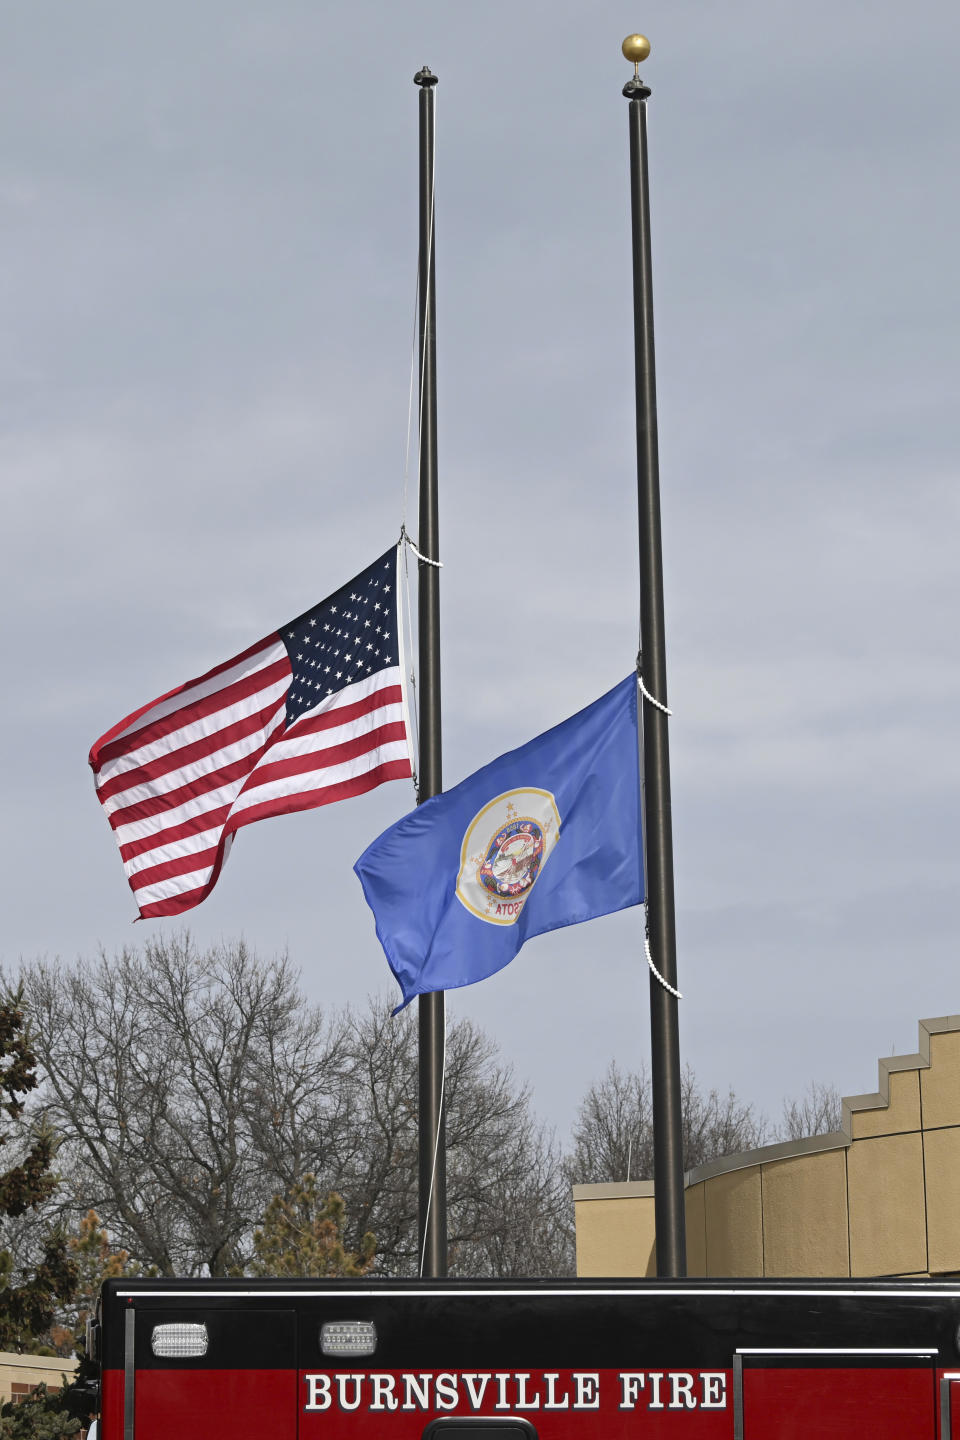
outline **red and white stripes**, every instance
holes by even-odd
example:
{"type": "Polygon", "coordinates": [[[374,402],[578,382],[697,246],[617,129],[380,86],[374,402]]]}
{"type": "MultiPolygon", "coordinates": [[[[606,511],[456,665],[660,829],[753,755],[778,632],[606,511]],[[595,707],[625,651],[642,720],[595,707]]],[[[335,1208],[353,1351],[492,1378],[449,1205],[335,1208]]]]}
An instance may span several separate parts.
{"type": "Polygon", "coordinates": [[[262,818],[319,806],[370,790],[384,781],[412,775],[400,666],[391,666],[345,686],[302,715],[287,730],[285,700],[292,673],[288,653],[277,633],[239,655],[129,716],[98,740],[89,753],[98,795],[114,831],[128,878],[143,918],[178,914],[201,902],[214,887],[236,829],[262,818]]]}

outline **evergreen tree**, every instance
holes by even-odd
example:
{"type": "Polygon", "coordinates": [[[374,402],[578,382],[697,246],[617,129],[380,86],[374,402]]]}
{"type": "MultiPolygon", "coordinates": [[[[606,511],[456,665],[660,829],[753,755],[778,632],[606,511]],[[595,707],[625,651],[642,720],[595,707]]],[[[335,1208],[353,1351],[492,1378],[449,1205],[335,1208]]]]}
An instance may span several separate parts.
{"type": "Polygon", "coordinates": [[[322,1203],[318,1194],[316,1176],[308,1173],[288,1188],[285,1194],[274,1195],[267,1208],[262,1225],[253,1235],[254,1256],[248,1271],[256,1276],[299,1277],[341,1276],[358,1277],[367,1273],[374,1263],[376,1242],[373,1234],[365,1233],[356,1252],[347,1251],[343,1241],[343,1229],[346,1212],[345,1202],[337,1192],[330,1192],[322,1203]]]}
{"type": "Polygon", "coordinates": [[[80,1433],[88,1422],[89,1401],[85,1403],[84,1414],[71,1413],[71,1409],[65,1399],[69,1391],[49,1390],[46,1384],[41,1384],[24,1400],[7,1402],[0,1409],[0,1437],[4,1440],[65,1440],[80,1433]]]}
{"type": "MultiPolygon", "coordinates": [[[[0,1148],[7,1146],[14,1163],[0,1175],[0,1221],[15,1219],[43,1205],[57,1186],[57,1177],[50,1171],[56,1147],[53,1134],[45,1125],[31,1131],[24,1117],[24,1096],[36,1087],[36,1058],[24,1025],[22,988],[0,1000],[0,1114],[8,1123],[0,1128],[0,1148]]],[[[57,1306],[71,1301],[76,1281],[76,1267],[68,1253],[63,1235],[55,1233],[44,1241],[36,1263],[28,1274],[18,1265],[8,1244],[0,1245],[0,1350],[33,1351],[46,1341],[57,1306]]]]}

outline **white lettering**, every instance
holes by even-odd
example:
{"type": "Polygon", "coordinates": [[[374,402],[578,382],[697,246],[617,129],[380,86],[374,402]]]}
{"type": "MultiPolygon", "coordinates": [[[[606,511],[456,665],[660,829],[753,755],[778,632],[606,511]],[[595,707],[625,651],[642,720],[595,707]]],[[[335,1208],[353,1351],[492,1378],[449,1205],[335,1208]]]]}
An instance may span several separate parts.
{"type": "Polygon", "coordinates": [[[575,1398],[573,1406],[574,1410],[599,1409],[599,1373],[579,1373],[575,1372],[572,1377],[575,1385],[575,1398]]]}
{"type": "Polygon", "coordinates": [[[490,1378],[490,1374],[462,1374],[462,1379],[466,1388],[472,1409],[476,1411],[480,1409],[490,1378]]]}
{"type": "Polygon", "coordinates": [[[620,1377],[621,1385],[621,1402],[619,1406],[619,1410],[632,1410],[635,1406],[640,1392],[645,1386],[645,1379],[643,1373],[637,1372],[623,1372],[620,1377]]]}
{"type": "Polygon", "coordinates": [[[331,1403],[330,1378],[327,1374],[307,1374],[305,1378],[308,1386],[308,1399],[305,1409],[309,1411],[320,1411],[328,1409],[331,1403]]]}
{"type": "Polygon", "coordinates": [[[518,1373],[516,1377],[517,1389],[517,1402],[516,1409],[521,1410],[535,1410],[540,1408],[541,1400],[539,1394],[532,1398],[527,1395],[526,1387],[530,1377],[530,1373],[518,1373]]]}
{"type": "Polygon", "coordinates": [[[701,1408],[726,1408],[726,1374],[722,1372],[702,1372],[700,1377],[702,1389],[701,1408]]]}
{"type": "Polygon", "coordinates": [[[448,1372],[444,1372],[437,1375],[435,1382],[435,1407],[439,1410],[454,1410],[458,1403],[458,1398],[457,1376],[448,1372]]]}
{"type": "Polygon", "coordinates": [[[430,1374],[421,1373],[417,1375],[403,1374],[404,1392],[403,1410],[428,1410],[430,1402],[430,1383],[432,1378],[430,1374]]]}
{"type": "Polygon", "coordinates": [[[557,1401],[555,1391],[556,1384],[559,1378],[559,1372],[545,1372],[543,1377],[546,1384],[546,1398],[544,1404],[544,1410],[556,1410],[568,1408],[570,1403],[569,1393],[565,1392],[562,1401],[557,1401]]]}
{"type": "Polygon", "coordinates": [[[392,1411],[398,1409],[398,1402],[394,1394],[395,1382],[394,1377],[388,1374],[379,1374],[373,1373],[370,1377],[372,1389],[372,1398],[369,1409],[373,1411],[388,1410],[392,1411]]]}
{"type": "Polygon", "coordinates": [[[336,1379],[338,1394],[338,1403],[341,1410],[351,1411],[359,1409],[361,1401],[361,1386],[363,1377],[359,1374],[337,1374],[336,1379]],[[354,1388],[353,1400],[347,1400],[347,1385],[352,1381],[354,1388]]]}
{"type": "Polygon", "coordinates": [[[497,1385],[498,1397],[494,1409],[502,1411],[511,1409],[511,1407],[507,1400],[506,1393],[507,1384],[510,1378],[509,1373],[497,1372],[494,1377],[497,1385]]]}
{"type": "Polygon", "coordinates": [[[693,1394],[693,1375],[680,1372],[671,1372],[669,1378],[671,1386],[672,1396],[669,1408],[674,1409],[687,1409],[696,1408],[696,1400],[693,1394]]]}
{"type": "Polygon", "coordinates": [[[652,1393],[648,1408],[651,1409],[657,1409],[664,1408],[663,1402],[661,1398],[661,1383],[663,1379],[663,1372],[650,1372],[649,1376],[651,1383],[651,1389],[652,1393]]]}

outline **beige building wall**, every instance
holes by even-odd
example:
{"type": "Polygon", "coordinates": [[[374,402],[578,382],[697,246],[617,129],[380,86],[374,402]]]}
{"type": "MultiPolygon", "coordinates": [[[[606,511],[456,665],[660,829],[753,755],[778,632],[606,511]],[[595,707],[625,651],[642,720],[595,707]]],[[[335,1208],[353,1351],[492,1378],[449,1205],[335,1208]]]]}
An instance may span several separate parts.
{"type": "Polygon", "coordinates": [[[8,1403],[12,1398],[21,1399],[39,1384],[43,1382],[50,1390],[61,1389],[64,1374],[69,1379],[77,1365],[77,1360],[0,1351],[0,1404],[8,1403]]]}
{"type": "Polygon", "coordinates": [[[642,1277],[655,1275],[653,1182],[629,1183],[574,1187],[577,1274],[600,1277],[642,1277]],[[581,1198],[580,1191],[594,1192],[581,1198]]]}
{"type": "MultiPolygon", "coordinates": [[[[686,1178],[686,1229],[688,1274],[709,1277],[822,1277],[960,1274],[960,1015],[920,1021],[920,1049],[916,1055],[879,1060],[879,1091],[844,1099],[841,1131],[728,1156],[689,1172],[686,1178]]],[[[630,1185],[582,1185],[574,1187],[578,1275],[599,1277],[653,1275],[655,1246],[653,1185],[647,1182],[630,1185]]]]}

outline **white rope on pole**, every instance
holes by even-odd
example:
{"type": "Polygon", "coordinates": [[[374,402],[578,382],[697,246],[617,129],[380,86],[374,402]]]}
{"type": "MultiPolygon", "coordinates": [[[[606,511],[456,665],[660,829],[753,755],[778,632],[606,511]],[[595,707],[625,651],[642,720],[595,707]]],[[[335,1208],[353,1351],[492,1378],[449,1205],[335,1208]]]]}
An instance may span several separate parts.
{"type": "MultiPolygon", "coordinates": [[[[408,551],[403,543],[406,527],[402,527],[399,545],[402,562],[402,600],[398,594],[398,626],[400,633],[400,659],[405,671],[408,648],[404,643],[404,632],[409,642],[409,655],[413,655],[414,644],[408,551]]],[[[416,688],[417,684],[416,669],[411,657],[407,678],[409,689],[407,712],[412,728],[412,778],[415,795],[419,800],[419,766],[420,756],[419,711],[416,688]]]]}
{"type": "Polygon", "coordinates": [[[654,696],[649,691],[645,685],[642,675],[638,672],[637,678],[639,687],[642,694],[654,707],[669,717],[672,716],[672,710],[662,703],[654,696]]]}
{"type": "Polygon", "coordinates": [[[658,970],[653,960],[649,941],[649,937],[645,935],[644,943],[647,962],[650,970],[655,977],[662,986],[677,999],[683,999],[682,993],[668,982],[658,970]]]}
{"type": "Polygon", "coordinates": [[[441,1061],[441,1082],[436,1133],[434,1141],[431,1174],[424,1223],[423,1245],[421,1251],[419,1274],[423,1279],[429,1222],[432,1207],[440,1136],[443,1118],[445,1079],[446,1045],[446,1025],[444,1025],[443,1042],[441,1061]]]}
{"type": "MultiPolygon", "coordinates": [[[[653,959],[649,938],[649,908],[646,900],[644,904],[645,918],[644,946],[646,958],[650,971],[660,984],[664,988],[678,1000],[683,998],[681,992],[669,983],[658,969],[653,959]]],[[[654,707],[669,717],[673,712],[647,690],[640,669],[640,659],[638,655],[637,668],[637,681],[640,692],[654,707]]],[[[642,744],[640,750],[642,772],[643,749],[642,744]]],[[[644,888],[646,893],[646,870],[644,876],[644,888]]],[[[642,713],[639,719],[642,726],[642,713]]],[[[646,857],[644,845],[644,863],[646,857]]]]}
{"type": "Polygon", "coordinates": [[[422,554],[406,530],[404,525],[401,532],[401,542],[408,546],[415,556],[421,561],[436,568],[443,568],[443,562],[432,559],[422,554]]]}
{"type": "MultiPolygon", "coordinates": [[[[411,657],[409,675],[409,683],[413,698],[410,713],[413,721],[415,758],[413,780],[415,792],[419,799],[419,772],[420,746],[418,705],[416,697],[417,678],[416,667],[412,657],[414,652],[411,590],[407,551],[408,547],[419,560],[442,569],[442,562],[423,556],[407,532],[407,520],[415,381],[419,358],[420,382],[420,416],[423,411],[423,377],[427,327],[425,326],[418,357],[417,332],[420,296],[420,268],[418,263],[415,296],[412,343],[411,347],[407,421],[402,490],[402,515],[400,543],[404,548],[404,583],[406,615],[411,657]]],[[[433,142],[432,185],[427,240],[427,273],[429,274],[433,248],[435,180],[436,131],[434,127],[433,142]]]]}

